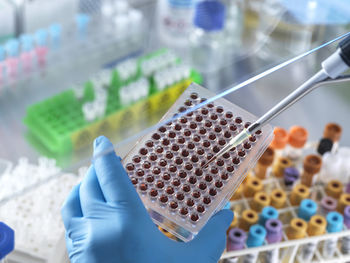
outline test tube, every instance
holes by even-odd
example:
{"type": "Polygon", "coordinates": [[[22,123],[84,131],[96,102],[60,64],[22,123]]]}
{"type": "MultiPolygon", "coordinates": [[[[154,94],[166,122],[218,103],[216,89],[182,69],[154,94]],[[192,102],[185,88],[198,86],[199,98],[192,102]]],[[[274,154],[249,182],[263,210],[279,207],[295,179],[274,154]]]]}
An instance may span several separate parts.
{"type": "Polygon", "coordinates": [[[327,196],[326,196],[321,199],[321,210],[324,215],[325,215],[332,211],[336,210],[337,206],[337,200],[331,197],[327,196]]]}
{"type": "Polygon", "coordinates": [[[325,126],[324,130],[323,137],[324,138],[330,139],[333,143],[332,152],[336,152],[338,149],[339,142],[342,132],[342,128],[339,124],[333,123],[329,123],[325,126]]]}
{"type": "MultiPolygon", "coordinates": [[[[246,241],[247,237],[246,233],[241,229],[239,228],[234,228],[230,230],[228,234],[227,249],[228,253],[230,251],[240,250],[244,248],[244,245],[246,241]]],[[[229,258],[224,260],[224,263],[237,263],[239,259],[238,257],[232,257],[234,258],[229,258]]]]}
{"type": "Polygon", "coordinates": [[[350,205],[350,194],[346,193],[342,193],[338,201],[337,209],[336,210],[341,213],[344,211],[345,207],[350,205]]]}
{"type": "Polygon", "coordinates": [[[326,186],[325,191],[327,195],[336,199],[338,199],[341,195],[343,191],[343,183],[338,180],[332,180],[328,182],[326,186]]]}
{"type": "Polygon", "coordinates": [[[333,141],[329,139],[325,138],[322,138],[319,143],[317,148],[317,152],[321,155],[323,155],[327,152],[331,152],[331,151],[333,147],[333,141]]]}
{"type": "Polygon", "coordinates": [[[260,214],[259,219],[259,221],[258,221],[260,225],[265,226],[266,221],[270,219],[277,219],[279,215],[277,210],[274,207],[270,206],[266,206],[262,211],[260,214]]]}
{"type": "Polygon", "coordinates": [[[274,132],[274,137],[270,145],[270,147],[274,149],[275,150],[283,150],[287,144],[288,140],[288,132],[284,129],[280,127],[275,127],[274,132]]]}
{"type": "Polygon", "coordinates": [[[271,201],[270,204],[277,209],[282,208],[285,206],[287,197],[286,193],[281,189],[274,189],[271,193],[270,197],[271,201]]]}
{"type": "Polygon", "coordinates": [[[303,172],[301,176],[301,183],[309,187],[313,184],[313,179],[315,174],[319,173],[320,170],[322,165],[322,159],[318,155],[314,155],[313,154],[306,156],[303,163],[303,172]]]}
{"type": "Polygon", "coordinates": [[[62,27],[60,24],[54,23],[56,24],[52,24],[49,28],[49,32],[52,46],[56,49],[60,47],[61,43],[61,39],[62,27]]]}
{"type": "Polygon", "coordinates": [[[35,36],[36,46],[35,50],[38,61],[38,65],[43,68],[46,64],[46,59],[48,50],[47,45],[47,31],[44,29],[40,29],[36,31],[35,36]]]}
{"type": "MultiPolygon", "coordinates": [[[[315,236],[324,234],[326,229],[327,223],[325,218],[319,215],[313,215],[308,223],[307,230],[307,232],[309,236],[315,236]]],[[[302,261],[304,261],[309,262],[312,258],[315,252],[317,244],[317,242],[310,242],[302,247],[301,250],[301,254],[300,256],[302,261]]]]}
{"type": "Polygon", "coordinates": [[[317,203],[310,199],[304,199],[300,204],[298,211],[298,217],[304,219],[305,221],[309,221],[312,216],[316,214],[317,210],[317,203]]]}
{"type": "Polygon", "coordinates": [[[284,175],[283,173],[284,181],[284,182],[287,188],[290,189],[294,186],[295,182],[299,179],[300,175],[299,170],[294,167],[288,167],[284,169],[284,175]]]}
{"type": "Polygon", "coordinates": [[[7,70],[7,74],[11,77],[13,77],[17,76],[18,72],[19,62],[18,53],[19,55],[19,44],[18,40],[14,39],[13,39],[6,42],[5,47],[7,55],[6,62],[5,60],[7,70]]]}
{"type": "Polygon", "coordinates": [[[264,179],[266,178],[266,174],[268,167],[272,165],[274,158],[274,152],[273,148],[269,147],[268,147],[258,161],[256,166],[254,170],[255,172],[256,177],[257,177],[260,179],[264,179]]]}
{"type": "Polygon", "coordinates": [[[305,237],[307,228],[307,224],[303,219],[299,218],[293,218],[290,222],[290,223],[286,230],[286,234],[289,240],[304,238],[305,237]]]}
{"type": "Polygon", "coordinates": [[[88,28],[90,20],[91,19],[89,15],[82,13],[80,13],[76,15],[76,23],[78,32],[78,36],[80,40],[85,40],[87,37],[88,32],[88,28]]]}
{"type": "Polygon", "coordinates": [[[9,226],[2,222],[0,222],[0,235],[1,239],[0,246],[0,262],[7,262],[6,260],[6,256],[14,250],[14,241],[15,235],[14,230],[9,227],[9,226]]]}
{"type": "MultiPolygon", "coordinates": [[[[266,235],[266,231],[264,227],[260,225],[254,225],[250,227],[247,240],[247,247],[256,247],[261,246],[264,242],[266,235]]],[[[250,254],[247,254],[243,259],[243,263],[254,263],[257,261],[258,255],[260,253],[254,253],[250,254]]]]}
{"type": "Polygon", "coordinates": [[[300,204],[302,200],[308,198],[310,194],[309,188],[304,185],[300,184],[299,184],[294,187],[290,196],[290,201],[293,206],[296,206],[300,204]]]}
{"type": "MultiPolygon", "coordinates": [[[[327,231],[330,233],[340,232],[342,230],[343,226],[343,217],[340,213],[336,212],[331,212],[326,215],[327,224],[327,231]]],[[[337,238],[330,238],[326,240],[325,240],[323,244],[322,254],[324,258],[332,258],[334,255],[337,243],[337,238]]]]}
{"type": "Polygon", "coordinates": [[[260,191],[262,192],[259,192],[255,193],[253,200],[251,205],[252,209],[258,212],[261,212],[262,209],[270,204],[270,198],[267,194],[267,193],[260,191]]]}
{"type": "Polygon", "coordinates": [[[293,162],[289,159],[286,157],[280,156],[275,163],[273,167],[273,174],[277,177],[283,177],[285,169],[292,166],[293,164],[293,162]]]}
{"type": "MultiPolygon", "coordinates": [[[[341,252],[344,254],[350,254],[350,236],[345,236],[342,238],[341,247],[341,252]]],[[[350,206],[346,206],[344,210],[344,223],[348,230],[349,228],[350,230],[350,206]]]]}
{"type": "Polygon", "coordinates": [[[20,37],[21,45],[21,53],[20,57],[22,66],[22,70],[27,73],[31,71],[33,66],[33,40],[32,36],[28,35],[23,35],[20,37]]]}
{"type": "Polygon", "coordinates": [[[263,185],[260,179],[253,177],[249,177],[246,182],[244,186],[243,192],[245,197],[253,197],[257,192],[262,191],[263,187],[263,185]]]}
{"type": "Polygon", "coordinates": [[[308,138],[308,131],[304,128],[300,126],[292,126],[289,131],[288,141],[289,145],[289,146],[286,150],[286,156],[291,160],[294,162],[298,161],[301,158],[302,154],[302,150],[308,138]]]}
{"type": "Polygon", "coordinates": [[[239,227],[245,231],[248,231],[250,227],[258,222],[259,217],[257,213],[253,210],[247,209],[242,212],[242,215],[239,222],[239,227]]]}
{"type": "MultiPolygon", "coordinates": [[[[276,219],[268,219],[265,224],[265,228],[267,232],[266,239],[269,244],[281,242],[282,238],[282,223],[280,220],[276,219]]],[[[264,257],[264,262],[267,263],[278,263],[279,261],[279,249],[277,248],[265,252],[264,257]]]]}

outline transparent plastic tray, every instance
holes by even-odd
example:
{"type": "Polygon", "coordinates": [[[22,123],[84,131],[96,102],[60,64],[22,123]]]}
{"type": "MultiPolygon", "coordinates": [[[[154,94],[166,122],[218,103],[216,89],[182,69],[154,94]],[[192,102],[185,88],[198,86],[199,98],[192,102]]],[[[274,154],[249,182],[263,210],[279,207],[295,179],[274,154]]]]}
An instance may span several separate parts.
{"type": "MultiPolygon", "coordinates": [[[[126,169],[143,202],[155,223],[173,234],[182,240],[189,241],[196,235],[214,213],[224,206],[244,178],[248,170],[253,167],[272,139],[272,130],[271,126],[266,126],[254,136],[216,161],[205,168],[202,167],[213,154],[217,152],[245,126],[256,119],[256,117],[226,100],[221,98],[180,118],[177,118],[161,127],[154,133],[150,133],[141,138],[123,160],[126,169]]],[[[182,112],[200,103],[206,98],[212,97],[213,93],[196,84],[191,84],[163,117],[163,121],[170,119],[177,113],[182,112]]]]}

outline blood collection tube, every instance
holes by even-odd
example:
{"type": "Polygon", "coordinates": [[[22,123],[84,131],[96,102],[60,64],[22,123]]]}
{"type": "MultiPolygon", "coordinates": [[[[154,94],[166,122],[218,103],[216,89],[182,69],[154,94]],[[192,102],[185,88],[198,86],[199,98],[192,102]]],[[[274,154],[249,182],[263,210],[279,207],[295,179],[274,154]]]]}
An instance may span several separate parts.
{"type": "Polygon", "coordinates": [[[280,127],[275,127],[274,132],[274,137],[270,145],[270,147],[274,149],[275,150],[280,150],[284,149],[287,144],[288,140],[288,132],[284,129],[280,127]]]}
{"type": "Polygon", "coordinates": [[[260,179],[265,179],[267,170],[272,164],[274,159],[274,152],[273,148],[269,147],[268,147],[258,161],[256,166],[254,170],[255,172],[256,177],[257,177],[260,179]]]}
{"type": "Polygon", "coordinates": [[[314,201],[310,199],[305,199],[301,201],[298,211],[298,217],[304,219],[305,221],[309,221],[312,216],[316,214],[317,210],[317,203],[314,201]]]}
{"type": "Polygon", "coordinates": [[[300,175],[299,170],[294,167],[288,167],[284,169],[284,175],[283,173],[284,181],[284,182],[287,188],[290,189],[294,186],[295,182],[299,179],[300,175]]]}
{"type": "Polygon", "coordinates": [[[262,192],[259,192],[255,193],[251,206],[252,209],[258,212],[261,212],[262,209],[270,204],[270,198],[267,194],[267,193],[260,191],[262,192]]]}
{"type": "Polygon", "coordinates": [[[301,183],[309,187],[313,184],[313,179],[315,174],[319,173],[320,169],[321,169],[322,161],[322,160],[320,156],[311,154],[311,155],[306,156],[303,163],[303,172],[301,176],[301,183]]]}
{"type": "Polygon", "coordinates": [[[327,195],[336,199],[338,199],[341,195],[343,191],[343,184],[338,180],[332,180],[328,182],[326,186],[325,191],[327,195]]]}
{"type": "Polygon", "coordinates": [[[319,143],[317,148],[317,152],[321,155],[323,155],[327,152],[331,152],[331,151],[333,147],[333,141],[329,139],[325,138],[322,138],[319,143]]]}
{"type": "Polygon", "coordinates": [[[253,197],[255,194],[256,193],[263,190],[263,185],[260,179],[253,177],[249,177],[246,182],[244,186],[243,192],[245,197],[253,197]]]}
{"type": "Polygon", "coordinates": [[[290,196],[290,201],[293,206],[296,206],[300,204],[302,200],[308,198],[310,194],[309,189],[309,188],[304,185],[300,184],[297,184],[293,189],[290,196]]]}
{"type": "Polygon", "coordinates": [[[5,61],[7,70],[6,74],[12,78],[17,76],[18,75],[19,63],[19,57],[18,59],[19,51],[19,44],[18,40],[14,39],[13,39],[6,42],[5,47],[7,55],[7,57],[5,61]]]}
{"type": "MultiPolygon", "coordinates": [[[[350,236],[345,236],[342,238],[341,245],[341,252],[344,254],[350,254],[350,236]]],[[[346,206],[344,210],[344,223],[348,230],[349,228],[350,230],[350,206],[346,206]]]]}
{"type": "Polygon", "coordinates": [[[271,192],[270,196],[271,202],[270,201],[271,206],[275,207],[276,209],[283,208],[285,206],[287,197],[286,193],[281,189],[275,189],[271,192]]]}
{"type": "Polygon", "coordinates": [[[241,229],[239,228],[233,228],[229,231],[228,236],[227,247],[227,251],[231,251],[243,249],[246,241],[247,237],[246,233],[241,229]]]}
{"type": "Polygon", "coordinates": [[[49,33],[51,41],[51,43],[52,47],[56,49],[60,47],[61,43],[61,39],[62,27],[60,24],[52,24],[49,28],[49,33]]]}
{"type": "MultiPolygon", "coordinates": [[[[247,247],[251,248],[252,247],[257,247],[263,245],[266,235],[266,231],[264,227],[260,225],[254,225],[250,227],[247,240],[247,247]]],[[[243,263],[255,263],[257,260],[259,253],[253,253],[251,254],[247,254],[243,259],[243,263]]]]}
{"type": "Polygon", "coordinates": [[[31,71],[33,66],[33,40],[32,36],[28,35],[23,35],[20,37],[21,45],[21,51],[20,60],[21,58],[22,71],[26,72],[27,73],[31,71]]]}
{"type": "Polygon", "coordinates": [[[36,45],[35,52],[37,57],[38,63],[38,64],[40,67],[44,67],[46,65],[47,51],[48,53],[47,42],[47,31],[44,29],[40,29],[36,31],[35,36],[36,45]]]}
{"type": "MultiPolygon", "coordinates": [[[[327,224],[326,220],[323,216],[317,215],[313,215],[308,223],[307,230],[307,232],[309,236],[315,236],[324,234],[326,229],[327,224]]],[[[312,258],[315,252],[317,244],[317,242],[310,242],[302,247],[301,249],[301,253],[300,257],[302,261],[306,261],[309,262],[312,258]]]]}
{"type": "MultiPolygon", "coordinates": [[[[266,221],[265,226],[266,232],[267,230],[266,240],[269,244],[281,242],[282,238],[282,223],[280,220],[276,219],[270,219],[266,221]]],[[[279,249],[277,248],[265,252],[264,257],[264,262],[267,263],[278,263],[279,261],[279,249]]]]}
{"type": "Polygon", "coordinates": [[[337,200],[331,197],[327,196],[326,196],[321,199],[321,208],[322,214],[326,215],[327,214],[332,211],[336,210],[337,206],[337,200]]]}
{"type": "Polygon", "coordinates": [[[259,218],[257,212],[256,212],[253,210],[248,209],[243,211],[239,222],[239,228],[243,229],[244,231],[248,231],[251,226],[257,223],[259,218]]]}
{"type": "Polygon", "coordinates": [[[270,206],[266,206],[262,211],[260,214],[258,223],[263,226],[265,226],[266,221],[270,219],[277,219],[279,215],[278,212],[274,207],[270,206]]]}
{"type": "Polygon", "coordinates": [[[2,222],[0,222],[0,235],[1,239],[0,246],[0,262],[7,262],[6,257],[6,256],[14,250],[14,245],[15,233],[13,229],[12,229],[4,223],[2,222]]]}
{"type": "Polygon", "coordinates": [[[333,143],[332,152],[336,152],[338,149],[339,142],[342,132],[342,127],[339,125],[335,123],[329,123],[325,126],[324,130],[323,137],[324,138],[330,139],[333,143]]]}
{"type": "MultiPolygon", "coordinates": [[[[342,230],[343,226],[343,217],[340,213],[336,212],[331,212],[326,215],[327,224],[327,232],[330,233],[340,232],[342,230]]],[[[334,255],[337,243],[337,238],[330,238],[326,240],[325,240],[323,244],[322,254],[324,258],[332,258],[334,255]]]]}
{"type": "Polygon", "coordinates": [[[302,150],[308,138],[308,132],[304,127],[298,126],[292,126],[289,131],[288,139],[289,147],[287,147],[286,152],[286,156],[291,160],[294,162],[298,161],[301,158],[302,154],[302,150]]]}
{"type": "Polygon", "coordinates": [[[344,211],[345,207],[350,205],[350,194],[346,193],[342,193],[338,201],[337,209],[336,210],[340,213],[342,213],[344,211]]]}
{"type": "Polygon", "coordinates": [[[307,228],[307,224],[303,219],[299,218],[293,218],[290,222],[290,223],[286,230],[286,234],[289,240],[304,238],[305,237],[307,228]]]}
{"type": "Polygon", "coordinates": [[[234,193],[231,197],[230,200],[232,201],[240,199],[242,196],[243,188],[244,188],[243,184],[241,184],[234,193]]]}
{"type": "Polygon", "coordinates": [[[277,160],[273,166],[273,174],[277,177],[283,177],[285,169],[292,166],[293,164],[293,162],[288,158],[281,156],[277,159],[277,160]]]}

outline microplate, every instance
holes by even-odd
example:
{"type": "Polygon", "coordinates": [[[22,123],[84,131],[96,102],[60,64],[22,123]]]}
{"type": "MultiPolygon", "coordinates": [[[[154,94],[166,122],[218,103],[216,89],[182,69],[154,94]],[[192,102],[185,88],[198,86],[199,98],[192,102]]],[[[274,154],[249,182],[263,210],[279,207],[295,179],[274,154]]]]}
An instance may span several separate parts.
{"type": "MultiPolygon", "coordinates": [[[[184,241],[192,240],[214,213],[223,207],[246,176],[248,170],[254,166],[256,162],[271,142],[273,134],[271,126],[267,125],[260,130],[256,134],[209,165],[205,167],[206,162],[244,128],[258,118],[225,99],[221,98],[215,101],[172,121],[141,138],[123,160],[126,170],[140,197],[155,223],[184,241]]],[[[163,117],[161,122],[171,119],[176,114],[185,111],[194,106],[215,95],[208,90],[196,84],[192,83],[163,117]]]]}

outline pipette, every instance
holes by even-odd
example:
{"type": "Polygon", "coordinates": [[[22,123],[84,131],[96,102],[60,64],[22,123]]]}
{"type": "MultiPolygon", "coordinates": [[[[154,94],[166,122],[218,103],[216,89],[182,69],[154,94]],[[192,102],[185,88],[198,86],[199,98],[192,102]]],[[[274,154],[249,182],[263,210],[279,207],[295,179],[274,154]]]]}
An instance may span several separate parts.
{"type": "Polygon", "coordinates": [[[323,68],[319,71],[307,81],[290,94],[247,128],[243,129],[238,135],[231,139],[229,143],[224,147],[206,163],[202,167],[207,167],[212,162],[233,148],[240,144],[253,135],[265,125],[284,111],[316,88],[322,85],[348,81],[350,80],[350,76],[339,76],[344,72],[350,68],[350,36],[348,36],[339,43],[337,51],[321,63],[323,68]]]}

